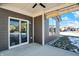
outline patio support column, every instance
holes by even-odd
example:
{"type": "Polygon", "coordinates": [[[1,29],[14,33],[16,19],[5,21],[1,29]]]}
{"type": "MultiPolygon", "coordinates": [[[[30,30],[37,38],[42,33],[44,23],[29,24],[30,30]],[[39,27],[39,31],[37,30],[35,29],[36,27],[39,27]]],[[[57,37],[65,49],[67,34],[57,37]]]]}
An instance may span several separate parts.
{"type": "Polygon", "coordinates": [[[59,33],[60,29],[59,28],[60,26],[59,21],[60,23],[59,19],[60,21],[59,17],[56,17],[56,35],[59,36],[59,33]]]}
{"type": "Polygon", "coordinates": [[[45,30],[44,32],[45,24],[45,20],[44,11],[42,14],[42,44],[44,47],[45,41],[45,36],[44,34],[45,30]]]}

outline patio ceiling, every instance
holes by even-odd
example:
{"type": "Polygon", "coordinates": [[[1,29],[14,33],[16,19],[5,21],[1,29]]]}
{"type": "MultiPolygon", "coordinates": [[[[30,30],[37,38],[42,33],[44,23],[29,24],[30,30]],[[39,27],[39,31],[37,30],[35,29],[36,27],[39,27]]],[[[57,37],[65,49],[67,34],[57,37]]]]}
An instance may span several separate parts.
{"type": "Polygon", "coordinates": [[[54,10],[58,9],[67,5],[68,5],[70,4],[62,3],[42,3],[47,7],[45,8],[44,8],[39,5],[38,5],[34,8],[31,7],[35,4],[33,3],[2,3],[1,5],[0,3],[0,8],[8,9],[9,10],[20,13],[26,15],[28,15],[34,17],[39,15],[43,13],[44,11],[44,13],[54,10]]]}

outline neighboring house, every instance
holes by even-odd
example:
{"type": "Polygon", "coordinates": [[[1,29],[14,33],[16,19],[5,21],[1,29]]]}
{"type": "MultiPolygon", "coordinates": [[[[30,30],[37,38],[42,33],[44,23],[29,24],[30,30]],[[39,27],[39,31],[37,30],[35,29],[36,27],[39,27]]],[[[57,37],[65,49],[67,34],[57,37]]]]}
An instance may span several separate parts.
{"type": "Polygon", "coordinates": [[[79,6],[78,6],[74,4],[70,4],[58,3],[52,4],[54,3],[49,4],[45,4],[46,8],[42,8],[41,6],[37,5],[37,7],[33,8],[31,7],[35,4],[32,3],[31,5],[31,3],[27,4],[28,3],[23,4],[13,3],[15,4],[7,3],[8,4],[2,3],[4,4],[0,4],[0,51],[13,48],[19,46],[26,44],[28,44],[34,42],[38,43],[42,45],[44,45],[48,42],[54,38],[54,36],[49,36],[49,32],[48,27],[49,29],[48,23],[48,19],[52,17],[54,17],[56,20],[56,35],[58,38],[59,34],[59,25],[60,19],[59,15],[61,15],[68,12],[74,11],[79,9],[79,6]],[[71,9],[72,7],[74,9],[71,9]],[[61,12],[60,14],[58,13],[61,12]],[[71,8],[69,8],[70,6],[71,8]]]}

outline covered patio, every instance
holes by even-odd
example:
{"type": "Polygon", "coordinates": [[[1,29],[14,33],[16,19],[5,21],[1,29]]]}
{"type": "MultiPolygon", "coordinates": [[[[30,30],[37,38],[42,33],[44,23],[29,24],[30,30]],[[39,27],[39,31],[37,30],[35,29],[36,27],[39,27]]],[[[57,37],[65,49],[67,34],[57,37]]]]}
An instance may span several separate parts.
{"type": "Polygon", "coordinates": [[[49,42],[53,40],[53,42],[60,37],[60,33],[59,32],[60,30],[59,25],[61,24],[59,24],[61,20],[60,16],[67,13],[77,10],[79,10],[79,6],[77,4],[73,4],[69,3],[70,4],[62,3],[57,3],[59,4],[55,3],[56,4],[51,3],[51,4],[46,3],[42,4],[44,5],[47,7],[41,6],[41,4],[37,4],[37,6],[33,8],[34,3],[25,4],[27,3],[22,4],[20,3],[21,4],[13,3],[14,4],[8,3],[3,3],[1,4],[0,5],[0,23],[1,21],[0,26],[0,55],[3,56],[58,56],[56,55],[61,56],[75,56],[79,55],[79,54],[76,54],[76,53],[61,49],[48,45],[48,41],[49,42]],[[55,35],[53,35],[49,36],[49,23],[48,19],[50,18],[52,19],[54,18],[56,22],[55,35]]]}

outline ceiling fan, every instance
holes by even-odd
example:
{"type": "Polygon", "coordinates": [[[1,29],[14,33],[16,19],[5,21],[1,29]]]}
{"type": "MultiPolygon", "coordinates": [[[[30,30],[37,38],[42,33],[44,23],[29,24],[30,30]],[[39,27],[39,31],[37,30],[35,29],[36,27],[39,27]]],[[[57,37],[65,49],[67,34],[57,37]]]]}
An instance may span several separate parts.
{"type": "MultiPolygon", "coordinates": [[[[46,8],[46,6],[44,4],[40,3],[38,4],[44,8],[46,8]]],[[[32,8],[35,8],[37,5],[37,3],[35,3],[32,8]]]]}

